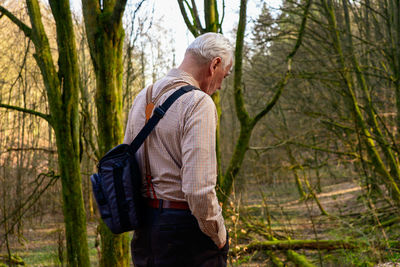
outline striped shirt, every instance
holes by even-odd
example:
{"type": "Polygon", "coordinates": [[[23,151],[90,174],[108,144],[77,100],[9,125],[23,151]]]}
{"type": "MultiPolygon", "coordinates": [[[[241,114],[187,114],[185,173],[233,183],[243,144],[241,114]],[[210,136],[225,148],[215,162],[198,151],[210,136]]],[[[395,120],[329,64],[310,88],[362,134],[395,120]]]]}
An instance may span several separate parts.
{"type": "MultiPolygon", "coordinates": [[[[169,109],[149,136],[147,140],[148,153],[153,185],[157,198],[172,201],[186,201],[189,205],[190,210],[197,220],[202,231],[212,239],[218,247],[226,242],[226,231],[222,214],[222,210],[218,202],[215,189],[217,176],[217,166],[215,146],[215,140],[217,117],[216,107],[210,96],[200,90],[195,90],[181,96],[169,109]]],[[[145,124],[146,88],[141,91],[135,99],[129,114],[125,135],[124,143],[129,144],[145,124]]],[[[198,88],[200,84],[189,74],[177,69],[172,69],[165,77],[157,81],[153,86],[152,99],[155,99],[161,90],[177,82],[185,82],[198,88]]],[[[144,173],[145,167],[144,152],[143,145],[136,154],[138,162],[143,174],[143,195],[146,196],[147,184],[144,173]]],[[[172,89],[161,96],[155,106],[162,104],[176,89],[172,89]]]]}

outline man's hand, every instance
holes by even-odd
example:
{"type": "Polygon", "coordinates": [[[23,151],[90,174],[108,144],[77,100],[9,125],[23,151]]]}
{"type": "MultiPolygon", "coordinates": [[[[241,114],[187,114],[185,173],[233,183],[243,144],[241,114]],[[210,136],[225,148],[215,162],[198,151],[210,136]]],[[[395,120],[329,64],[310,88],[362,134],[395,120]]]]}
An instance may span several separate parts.
{"type": "Polygon", "coordinates": [[[228,240],[226,240],[225,243],[221,244],[218,248],[221,250],[226,244],[227,241],[228,243],[228,240]]]}

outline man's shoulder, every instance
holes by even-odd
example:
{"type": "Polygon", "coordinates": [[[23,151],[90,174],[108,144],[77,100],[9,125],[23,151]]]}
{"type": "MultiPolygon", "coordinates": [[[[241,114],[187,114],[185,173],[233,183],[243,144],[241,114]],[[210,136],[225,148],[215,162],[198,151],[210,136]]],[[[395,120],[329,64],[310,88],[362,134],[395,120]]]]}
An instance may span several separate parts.
{"type": "Polygon", "coordinates": [[[197,89],[183,95],[181,102],[184,107],[182,107],[182,111],[184,111],[183,115],[185,118],[185,120],[189,119],[192,115],[196,114],[196,116],[200,115],[201,114],[205,115],[206,114],[213,114],[216,116],[217,113],[215,104],[210,96],[199,89],[197,89]]]}
{"type": "Polygon", "coordinates": [[[195,105],[200,104],[212,107],[215,107],[215,105],[211,97],[207,94],[202,91],[198,88],[194,89],[196,90],[193,90],[187,94],[185,94],[183,99],[181,100],[185,103],[195,105]]]}
{"type": "Polygon", "coordinates": [[[140,92],[136,95],[135,99],[144,97],[145,95],[146,97],[146,91],[147,93],[148,86],[145,87],[139,91],[140,92]]]}
{"type": "Polygon", "coordinates": [[[144,87],[146,88],[141,89],[137,95],[135,97],[132,104],[131,108],[133,108],[133,107],[138,105],[138,103],[142,103],[140,102],[146,103],[144,102],[146,98],[146,92],[148,87],[144,87]]]}

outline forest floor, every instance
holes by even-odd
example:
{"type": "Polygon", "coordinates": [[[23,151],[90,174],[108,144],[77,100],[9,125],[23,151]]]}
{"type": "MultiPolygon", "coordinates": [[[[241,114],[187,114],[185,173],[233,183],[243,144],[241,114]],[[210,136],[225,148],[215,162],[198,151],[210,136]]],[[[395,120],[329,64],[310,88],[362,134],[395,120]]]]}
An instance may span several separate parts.
{"type": "MultiPolygon", "coordinates": [[[[382,251],[381,244],[389,240],[400,240],[400,229],[397,222],[388,228],[382,227],[382,223],[394,217],[394,211],[383,200],[372,206],[362,197],[362,187],[350,182],[343,182],[338,184],[322,187],[322,193],[316,195],[324,208],[330,216],[322,215],[314,200],[300,201],[293,192],[293,188],[279,188],[279,186],[270,187],[260,197],[259,190],[247,191],[246,202],[241,195],[242,201],[232,201],[227,212],[228,216],[226,221],[230,236],[230,247],[229,266],[273,266],[265,252],[256,251],[251,253],[247,253],[240,250],[251,242],[266,241],[270,232],[276,238],[282,240],[332,240],[355,241],[366,245],[354,250],[341,249],[329,251],[315,249],[309,250],[300,249],[295,252],[306,256],[308,260],[317,266],[377,266],[378,262],[389,264],[384,266],[400,266],[393,263],[400,259],[399,250],[393,249],[382,251]],[[270,215],[271,231],[268,230],[268,214],[270,215]]],[[[13,254],[21,257],[27,266],[62,266],[61,262],[65,262],[65,245],[62,220],[59,215],[57,220],[53,217],[46,217],[40,222],[25,227],[19,243],[16,239],[11,240],[10,248],[13,254]]],[[[92,266],[98,266],[97,250],[95,246],[96,236],[96,221],[89,221],[88,228],[89,247],[92,266]]],[[[287,266],[296,266],[287,260],[285,253],[277,251],[276,255],[287,266]]],[[[0,254],[7,254],[4,245],[0,254]]]]}
{"type": "MultiPolygon", "coordinates": [[[[352,182],[341,182],[336,184],[322,187],[322,193],[316,195],[321,205],[328,215],[323,215],[314,199],[299,200],[298,194],[294,194],[295,188],[280,188],[275,186],[262,193],[258,189],[251,191],[246,197],[248,205],[238,207],[231,203],[231,216],[230,225],[233,229],[231,239],[232,245],[241,250],[242,253],[231,253],[230,261],[233,266],[273,266],[265,252],[256,251],[251,253],[243,253],[243,248],[246,244],[269,240],[271,232],[273,237],[280,240],[333,240],[346,242],[353,242],[357,248],[353,249],[337,249],[333,250],[303,249],[296,250],[297,254],[305,255],[309,261],[317,266],[400,266],[400,252],[399,248],[400,230],[398,213],[387,201],[383,200],[373,202],[365,198],[363,190],[360,186],[352,182]],[[270,232],[269,229],[268,218],[270,218],[270,232]]],[[[288,261],[285,253],[276,252],[276,256],[287,266],[296,266],[288,261]]]]}

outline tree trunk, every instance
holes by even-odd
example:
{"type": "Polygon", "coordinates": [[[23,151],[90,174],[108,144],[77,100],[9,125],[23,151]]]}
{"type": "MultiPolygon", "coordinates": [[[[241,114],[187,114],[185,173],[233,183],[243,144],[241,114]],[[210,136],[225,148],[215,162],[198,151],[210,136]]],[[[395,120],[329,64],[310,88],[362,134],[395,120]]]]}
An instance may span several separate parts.
{"type": "MultiPolygon", "coordinates": [[[[237,248],[233,249],[234,254],[235,253],[242,250],[248,252],[252,250],[260,250],[259,246],[265,242],[269,245],[274,244],[289,243],[296,240],[278,240],[269,233],[267,233],[261,229],[250,224],[248,220],[247,220],[242,217],[242,219],[247,227],[252,230],[268,239],[269,241],[260,242],[256,241],[247,245],[237,248]],[[255,247],[250,247],[253,243],[255,247]]],[[[290,248],[292,247],[286,247],[285,252],[287,259],[293,262],[298,266],[314,266],[308,261],[306,257],[297,253],[290,248]]],[[[273,247],[269,248],[266,248],[268,254],[275,265],[279,266],[279,260],[273,252],[274,248],[273,247]]],[[[306,240],[312,242],[315,242],[315,240],[306,240]]],[[[301,240],[299,241],[304,242],[305,240],[301,240]]]]}
{"type": "Polygon", "coordinates": [[[68,263],[69,266],[90,266],[88,251],[86,231],[86,217],[83,200],[81,184],[81,180],[79,158],[79,153],[78,153],[72,149],[74,142],[69,134],[70,127],[63,127],[60,125],[59,129],[55,131],[56,135],[60,171],[62,184],[63,206],[64,219],[66,232],[67,253],[68,263]]]}
{"type": "Polygon", "coordinates": [[[247,253],[250,253],[257,250],[298,250],[302,249],[315,250],[338,250],[345,249],[349,250],[363,248],[368,247],[367,243],[356,241],[332,240],[274,240],[272,241],[254,241],[247,245],[243,245],[235,249],[233,249],[233,253],[235,253],[243,251],[247,253]]]}
{"type": "MultiPolygon", "coordinates": [[[[98,138],[99,154],[103,155],[114,146],[121,143],[123,139],[122,98],[122,73],[123,69],[122,54],[124,35],[124,31],[122,25],[122,15],[125,9],[126,1],[104,1],[102,9],[98,1],[90,0],[82,0],[82,4],[86,30],[92,61],[94,67],[96,78],[96,93],[97,121],[99,135],[98,138]]],[[[113,234],[102,221],[100,226],[101,244],[101,255],[100,266],[129,266],[129,238],[128,233],[117,235],[113,234]]]]}
{"type": "MultiPolygon", "coordinates": [[[[235,103],[236,113],[241,125],[240,135],[236,143],[235,150],[232,156],[228,167],[223,176],[221,173],[219,139],[219,126],[217,129],[217,145],[218,177],[218,199],[225,205],[231,192],[233,183],[239,171],[249,144],[252,131],[261,118],[267,114],[277,102],[288,80],[290,73],[291,60],[297,51],[301,43],[304,32],[306,20],[311,1],[307,1],[297,40],[293,49],[287,58],[288,66],[288,70],[280,82],[276,86],[277,90],[271,101],[252,119],[246,111],[242,89],[242,71],[243,49],[244,35],[246,24],[246,16],[247,0],[241,0],[239,21],[236,40],[235,57],[235,73],[234,81],[235,103]]],[[[221,25],[218,20],[217,0],[204,0],[204,7],[206,27],[202,27],[194,0],[191,7],[187,1],[177,0],[186,25],[195,37],[207,31],[221,31],[221,25]],[[189,18],[185,8],[185,3],[190,11],[191,18],[189,18]]],[[[220,112],[219,96],[214,96],[214,101],[216,105],[220,117],[220,112]]]]}
{"type": "Polygon", "coordinates": [[[237,139],[234,151],[227,169],[219,185],[218,196],[219,201],[226,205],[227,201],[232,190],[234,180],[238,173],[241,165],[244,159],[245,154],[248,149],[252,131],[253,127],[250,125],[245,125],[241,124],[241,128],[239,136],[237,139]]]}
{"type": "Polygon", "coordinates": [[[256,116],[251,118],[246,110],[245,105],[242,87],[242,71],[243,51],[244,37],[246,22],[246,14],[247,0],[241,0],[239,21],[236,39],[235,58],[234,82],[235,107],[237,116],[239,120],[241,129],[240,134],[237,140],[234,154],[233,154],[227,169],[224,174],[222,180],[221,187],[219,188],[222,192],[219,194],[221,201],[225,206],[232,189],[232,185],[239,171],[249,144],[252,131],[257,123],[272,109],[277,102],[284,88],[287,83],[291,73],[291,61],[301,44],[305,29],[309,8],[310,10],[311,0],[307,1],[304,11],[297,39],[294,47],[287,57],[287,70],[285,74],[275,87],[276,89],[274,96],[256,116]]]}
{"type": "MultiPolygon", "coordinates": [[[[400,190],[398,185],[400,169],[391,149],[384,137],[379,127],[376,116],[364,77],[359,67],[357,59],[355,55],[351,53],[351,61],[362,91],[366,99],[366,109],[370,124],[367,124],[356,96],[353,78],[346,63],[342,47],[342,41],[338,27],[333,6],[325,0],[321,0],[331,31],[334,47],[338,56],[341,76],[346,87],[347,102],[353,110],[356,124],[359,126],[366,146],[368,155],[371,157],[372,163],[376,171],[382,175],[382,179],[388,190],[392,193],[392,197],[396,204],[400,206],[400,190]],[[379,151],[379,146],[382,150],[384,156],[385,154],[389,166],[386,165],[379,151]],[[378,146],[376,145],[377,140],[378,146]]],[[[344,7],[346,23],[347,40],[348,50],[353,51],[352,44],[350,23],[346,4],[344,0],[344,7]]]]}
{"type": "Polygon", "coordinates": [[[37,0],[26,0],[32,29],[17,19],[2,7],[1,12],[6,15],[24,32],[26,36],[31,38],[35,46],[36,53],[34,56],[42,74],[43,80],[47,93],[50,111],[50,115],[43,114],[35,111],[17,107],[7,107],[17,110],[39,116],[47,120],[55,131],[58,154],[59,171],[61,175],[64,218],[66,231],[68,266],[90,266],[88,251],[86,225],[86,217],[83,202],[79,161],[79,119],[78,115],[79,75],[72,19],[69,5],[69,1],[63,0],[57,1],[53,0],[49,1],[56,24],[57,33],[58,57],[58,73],[53,61],[47,36],[42,23],[39,4],[37,0]]]}

